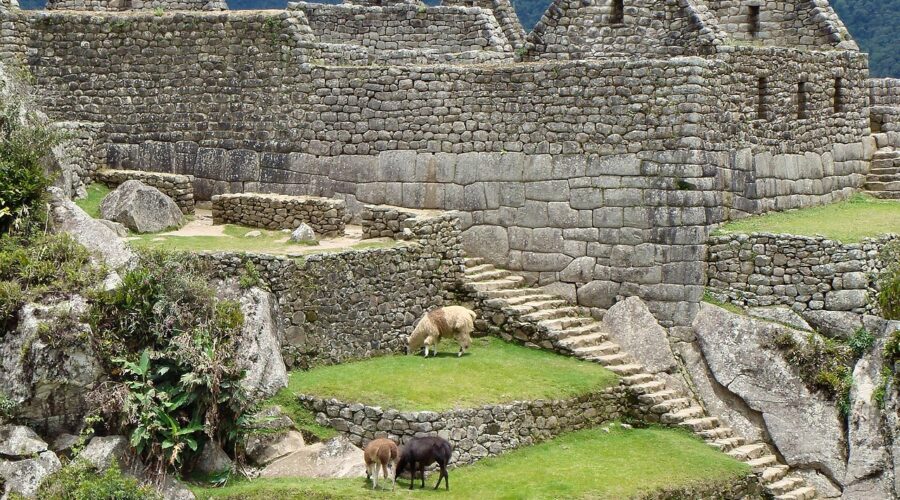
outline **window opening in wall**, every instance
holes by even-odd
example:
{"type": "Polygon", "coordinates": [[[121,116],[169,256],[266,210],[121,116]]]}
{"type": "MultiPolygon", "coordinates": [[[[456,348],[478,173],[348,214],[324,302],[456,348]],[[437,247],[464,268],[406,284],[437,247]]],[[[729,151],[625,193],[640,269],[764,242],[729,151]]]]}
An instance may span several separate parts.
{"type": "Polygon", "coordinates": [[[843,111],[843,85],[842,78],[836,76],[834,83],[834,112],[839,113],[843,111]]]}
{"type": "Polygon", "coordinates": [[[620,24],[624,23],[624,0],[612,0],[612,7],[610,17],[610,24],[620,24]]]}
{"type": "Polygon", "coordinates": [[[757,119],[766,119],[767,111],[766,103],[768,90],[767,87],[767,82],[766,78],[762,77],[758,79],[757,94],[757,119]]]}
{"type": "Polygon", "coordinates": [[[797,119],[803,119],[807,118],[807,83],[802,81],[798,83],[797,96],[797,119]]]}
{"type": "Polygon", "coordinates": [[[755,38],[759,34],[760,30],[760,6],[749,6],[748,21],[748,26],[750,35],[755,38]]]}

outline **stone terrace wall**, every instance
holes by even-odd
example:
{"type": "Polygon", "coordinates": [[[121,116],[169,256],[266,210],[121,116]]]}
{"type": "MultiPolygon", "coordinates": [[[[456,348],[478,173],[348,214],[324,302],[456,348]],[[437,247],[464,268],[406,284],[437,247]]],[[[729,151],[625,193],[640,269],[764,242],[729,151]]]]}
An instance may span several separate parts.
{"type": "Polygon", "coordinates": [[[286,331],[283,353],[288,367],[307,368],[313,365],[338,363],[388,353],[405,351],[406,340],[418,318],[426,311],[452,301],[463,273],[463,259],[459,241],[459,220],[449,214],[420,220],[412,226],[412,242],[389,248],[314,254],[298,259],[268,255],[219,253],[201,255],[220,278],[240,277],[248,262],[252,262],[260,274],[265,285],[277,296],[286,331]]]}
{"type": "Polygon", "coordinates": [[[406,412],[308,396],[300,396],[300,403],[315,412],[318,423],[330,426],[347,436],[356,446],[363,446],[373,439],[385,437],[404,443],[415,437],[438,435],[448,440],[453,448],[452,463],[456,465],[470,464],[489,456],[495,456],[513,449],[538,443],[550,439],[563,433],[590,427],[607,421],[631,417],[631,399],[621,386],[565,400],[518,401],[506,404],[498,404],[469,409],[458,409],[441,412],[422,411],[418,412],[406,412]]]}
{"type": "Polygon", "coordinates": [[[897,238],[892,236],[878,239],[870,239],[858,244],[846,244],[820,237],[810,237],[785,234],[752,233],[715,236],[710,239],[708,258],[708,271],[709,287],[718,298],[744,306],[787,305],[798,311],[823,309],[864,313],[877,313],[876,296],[876,281],[882,265],[877,256],[884,244],[897,238]]]}
{"type": "Polygon", "coordinates": [[[343,235],[349,216],[346,211],[346,203],[342,200],[324,198],[253,193],[219,195],[212,197],[213,220],[215,224],[232,223],[273,230],[284,229],[294,230],[302,223],[309,225],[318,237],[337,237],[343,235]]]}
{"type": "Polygon", "coordinates": [[[900,79],[882,78],[884,79],[870,79],[871,93],[871,112],[873,124],[873,129],[877,127],[881,132],[900,132],[900,79]]]}
{"type": "Polygon", "coordinates": [[[95,177],[97,181],[114,188],[128,180],[137,180],[156,188],[174,200],[184,214],[194,214],[194,204],[193,177],[186,175],[128,170],[101,169],[96,172],[95,177]]]}
{"type": "Polygon", "coordinates": [[[164,9],[172,11],[176,10],[187,11],[196,10],[211,11],[228,9],[227,3],[223,0],[48,0],[46,10],[106,11],[123,11],[164,9]]]}
{"type": "Polygon", "coordinates": [[[376,206],[366,205],[361,214],[362,238],[366,239],[384,237],[400,240],[408,238],[404,230],[409,231],[410,224],[415,220],[417,214],[397,207],[383,206],[376,206]]]}

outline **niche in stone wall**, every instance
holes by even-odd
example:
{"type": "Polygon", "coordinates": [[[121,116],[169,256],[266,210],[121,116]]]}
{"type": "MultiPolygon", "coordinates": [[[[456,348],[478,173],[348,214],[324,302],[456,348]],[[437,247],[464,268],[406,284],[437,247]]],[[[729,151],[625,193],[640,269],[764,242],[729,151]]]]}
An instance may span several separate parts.
{"type": "Polygon", "coordinates": [[[797,95],[796,99],[797,107],[797,119],[803,119],[807,118],[808,96],[808,83],[804,81],[799,81],[797,88],[797,95]]]}
{"type": "Polygon", "coordinates": [[[843,87],[843,82],[841,77],[836,77],[834,81],[834,89],[833,104],[834,112],[839,113],[843,111],[844,104],[843,87]]]}
{"type": "Polygon", "coordinates": [[[755,38],[759,35],[760,31],[760,5],[749,5],[748,8],[747,21],[748,31],[751,37],[755,38]]]}
{"type": "Polygon", "coordinates": [[[763,77],[759,77],[757,84],[757,119],[762,120],[767,119],[767,113],[768,109],[767,105],[768,95],[768,85],[767,78],[763,77]]]}
{"type": "Polygon", "coordinates": [[[610,19],[610,24],[624,24],[624,0],[612,0],[611,5],[610,19]]]}

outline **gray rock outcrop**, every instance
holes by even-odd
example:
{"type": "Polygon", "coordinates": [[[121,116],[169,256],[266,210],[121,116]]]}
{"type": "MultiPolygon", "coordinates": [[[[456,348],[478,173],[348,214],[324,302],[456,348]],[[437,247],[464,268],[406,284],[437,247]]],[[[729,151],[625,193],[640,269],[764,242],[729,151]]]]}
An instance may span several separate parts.
{"type": "Polygon", "coordinates": [[[50,219],[53,230],[59,233],[67,233],[76,241],[82,245],[99,261],[114,269],[129,267],[135,263],[136,256],[126,243],[120,239],[115,231],[102,222],[93,218],[73,202],[65,197],[62,191],[57,188],[49,188],[51,202],[50,219]]]}
{"type": "Polygon", "coordinates": [[[788,464],[801,470],[815,470],[824,474],[833,482],[840,484],[846,474],[845,456],[846,444],[843,436],[841,419],[834,404],[809,390],[795,368],[786,361],[783,355],[772,347],[772,340],[786,333],[795,336],[795,331],[781,325],[734,314],[704,302],[693,323],[696,338],[712,374],[720,385],[741,399],[750,409],[761,414],[768,435],[788,464]]]}
{"type": "Polygon", "coordinates": [[[811,310],[803,312],[803,317],[816,331],[825,336],[832,338],[846,339],[863,326],[862,319],[860,315],[851,312],[841,311],[811,310]]]}
{"type": "Polygon", "coordinates": [[[665,329],[661,327],[644,302],[639,297],[629,297],[609,308],[604,317],[603,322],[612,340],[620,345],[623,351],[628,352],[635,356],[649,372],[670,372],[676,367],[676,362],[670,347],[665,329]]]}
{"type": "Polygon", "coordinates": [[[273,294],[258,288],[252,288],[240,297],[241,309],[244,315],[244,323],[236,350],[238,366],[245,370],[245,376],[241,383],[250,398],[256,400],[264,399],[273,395],[280,389],[287,386],[287,371],[282,357],[281,350],[284,334],[280,321],[277,300],[273,294]]]}
{"type": "Polygon", "coordinates": [[[103,218],[121,223],[130,229],[139,233],[152,233],[162,231],[180,226],[183,221],[183,215],[177,204],[169,197],[154,187],[148,186],[137,180],[130,180],[119,185],[117,189],[106,196],[101,203],[100,210],[103,218]]]}
{"type": "Polygon", "coordinates": [[[31,429],[25,426],[7,424],[0,426],[0,455],[10,457],[28,457],[48,450],[48,445],[31,429]]]}
{"type": "Polygon", "coordinates": [[[245,446],[245,453],[249,461],[257,465],[264,466],[282,457],[300,450],[305,446],[305,441],[302,435],[294,429],[294,422],[283,411],[280,407],[274,406],[260,411],[255,417],[260,421],[261,432],[255,433],[248,436],[245,446]]]}
{"type": "Polygon", "coordinates": [[[36,497],[38,489],[45,478],[62,468],[62,464],[56,455],[51,451],[45,451],[32,458],[12,461],[0,459],[0,483],[2,483],[2,498],[7,499],[13,494],[17,494],[27,498],[36,497]]]}
{"type": "Polygon", "coordinates": [[[316,236],[314,231],[307,223],[301,223],[297,228],[292,231],[290,238],[290,242],[301,243],[311,243],[316,242],[316,236]]]}
{"type": "Polygon", "coordinates": [[[204,446],[197,460],[194,470],[204,474],[213,474],[232,469],[233,465],[232,461],[224,451],[220,445],[209,440],[204,446]]]}
{"type": "Polygon", "coordinates": [[[274,461],[261,472],[261,477],[271,478],[284,477],[343,478],[365,477],[364,451],[355,446],[345,437],[340,436],[321,443],[315,443],[274,461]]]}
{"type": "Polygon", "coordinates": [[[812,331],[812,327],[796,312],[789,308],[782,306],[774,307],[755,307],[747,309],[747,313],[749,316],[779,323],[801,330],[808,331],[812,331]]]}

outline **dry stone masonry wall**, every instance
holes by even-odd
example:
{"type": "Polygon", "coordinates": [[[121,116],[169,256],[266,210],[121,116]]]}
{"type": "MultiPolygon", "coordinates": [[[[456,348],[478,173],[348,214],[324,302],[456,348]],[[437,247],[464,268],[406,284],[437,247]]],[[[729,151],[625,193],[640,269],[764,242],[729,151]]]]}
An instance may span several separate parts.
{"type": "Polygon", "coordinates": [[[192,176],[166,173],[148,172],[132,170],[101,169],[96,172],[95,180],[113,188],[129,180],[138,180],[147,185],[154,187],[171,198],[178,206],[184,214],[193,214],[195,205],[192,176]]]}
{"type": "Polygon", "coordinates": [[[416,214],[396,207],[366,205],[361,214],[362,238],[365,239],[384,237],[395,239],[407,239],[403,229],[409,230],[410,222],[414,221],[417,216],[416,214]]]}
{"type": "Polygon", "coordinates": [[[194,10],[211,11],[228,10],[227,3],[223,0],[48,0],[46,8],[50,10],[97,11],[118,11],[151,10],[155,11],[164,10],[180,10],[189,11],[194,10]]]}
{"type": "Polygon", "coordinates": [[[871,91],[871,104],[872,124],[873,132],[900,132],[900,79],[883,78],[883,79],[870,79],[871,91]]]}
{"type": "Polygon", "coordinates": [[[798,311],[811,310],[850,311],[857,313],[877,313],[876,294],[876,282],[882,266],[878,256],[885,244],[897,238],[893,236],[876,239],[869,239],[857,244],[845,244],[822,237],[810,237],[782,234],[755,233],[714,236],[710,240],[708,259],[708,271],[709,287],[717,298],[744,306],[760,306],[787,305],[798,311]]]}
{"type": "Polygon", "coordinates": [[[296,229],[301,223],[305,223],[311,227],[317,236],[330,238],[343,235],[349,216],[346,210],[346,203],[342,200],[312,197],[251,193],[215,195],[212,199],[213,223],[218,224],[232,223],[273,230],[284,229],[296,229]]]}

